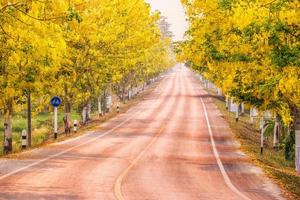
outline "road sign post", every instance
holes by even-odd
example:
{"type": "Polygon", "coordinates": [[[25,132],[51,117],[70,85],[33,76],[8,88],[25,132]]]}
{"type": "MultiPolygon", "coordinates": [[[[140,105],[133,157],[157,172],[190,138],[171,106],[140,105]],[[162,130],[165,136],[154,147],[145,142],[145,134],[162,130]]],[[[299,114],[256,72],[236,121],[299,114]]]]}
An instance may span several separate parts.
{"type": "Polygon", "coordinates": [[[57,139],[58,131],[58,107],[54,107],[54,138],[57,139]]]}
{"type": "Polygon", "coordinates": [[[54,138],[57,139],[58,135],[58,108],[61,104],[62,102],[60,98],[56,96],[51,99],[51,104],[54,108],[54,138]]]}

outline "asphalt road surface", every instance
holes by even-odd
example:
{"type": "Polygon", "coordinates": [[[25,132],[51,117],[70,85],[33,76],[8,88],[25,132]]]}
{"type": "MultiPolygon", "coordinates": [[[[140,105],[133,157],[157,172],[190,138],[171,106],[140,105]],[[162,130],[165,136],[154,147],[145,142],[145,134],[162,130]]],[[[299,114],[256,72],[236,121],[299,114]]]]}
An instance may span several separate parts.
{"type": "Polygon", "coordinates": [[[191,71],[181,65],[177,65],[172,71],[164,76],[154,91],[144,100],[127,112],[103,124],[92,131],[78,138],[45,147],[22,154],[20,159],[0,160],[0,199],[22,200],[55,199],[86,200],[108,200],[112,199],[123,200],[236,200],[256,200],[283,199],[280,190],[265,177],[261,170],[248,162],[248,158],[240,151],[238,143],[234,140],[227,123],[191,71]]]}

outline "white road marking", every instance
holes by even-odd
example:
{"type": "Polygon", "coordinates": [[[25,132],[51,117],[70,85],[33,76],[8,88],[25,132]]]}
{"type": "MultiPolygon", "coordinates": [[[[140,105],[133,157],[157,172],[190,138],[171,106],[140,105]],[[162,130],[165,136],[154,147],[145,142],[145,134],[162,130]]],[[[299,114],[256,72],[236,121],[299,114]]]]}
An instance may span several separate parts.
{"type": "Polygon", "coordinates": [[[63,151],[52,155],[40,160],[28,165],[13,171],[1,176],[0,175],[0,180],[2,180],[13,175],[30,168],[39,164],[47,161],[53,158],[57,157],[73,150],[77,148],[93,142],[94,141],[100,138],[102,138],[111,133],[115,130],[123,125],[139,114],[139,112],[136,112],[136,113],[118,125],[111,129],[96,137],[85,142],[67,149],[63,151]]]}
{"type": "Polygon", "coordinates": [[[251,200],[251,199],[238,190],[233,184],[228,175],[220,158],[218,151],[216,147],[215,141],[214,139],[212,130],[208,116],[207,110],[204,102],[202,98],[201,99],[202,105],[204,109],[204,112],[208,128],[209,133],[214,155],[217,161],[218,166],[220,170],[224,180],[227,186],[235,193],[243,199],[246,200],[251,200]]]}
{"type": "MultiPolygon", "coordinates": [[[[0,175],[0,180],[2,180],[20,172],[28,169],[32,167],[47,161],[51,159],[59,156],[69,152],[77,148],[93,142],[94,141],[104,137],[107,135],[111,134],[112,132],[126,123],[135,117],[142,113],[143,112],[137,111],[131,116],[124,121],[118,125],[111,129],[96,137],[85,142],[67,149],[63,151],[52,155],[38,161],[32,163],[26,166],[22,167],[18,169],[8,173],[1,176],[0,175]]],[[[158,95],[158,96],[162,95],[163,91],[164,90],[161,90],[158,95]]],[[[164,79],[163,80],[162,79],[160,83],[161,85],[164,79]]],[[[157,86],[156,90],[158,90],[160,88],[157,86]]],[[[74,140],[78,139],[79,138],[74,138],[74,140]]],[[[84,136],[79,137],[80,138],[84,136]]],[[[159,99],[158,97],[157,99],[159,99]]]]}

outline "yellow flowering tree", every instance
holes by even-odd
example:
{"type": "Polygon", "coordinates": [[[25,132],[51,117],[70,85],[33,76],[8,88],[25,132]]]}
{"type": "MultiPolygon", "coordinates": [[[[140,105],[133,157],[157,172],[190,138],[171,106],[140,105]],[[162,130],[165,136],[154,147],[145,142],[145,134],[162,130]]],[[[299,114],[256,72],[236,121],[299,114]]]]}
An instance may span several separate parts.
{"type": "Polygon", "coordinates": [[[162,37],[159,25],[160,16],[156,13],[151,14],[149,5],[142,0],[93,0],[89,1],[81,0],[41,1],[37,0],[2,0],[0,5],[0,110],[4,113],[5,129],[5,151],[9,153],[12,149],[12,119],[13,114],[23,109],[27,98],[28,105],[34,104],[35,112],[45,108],[53,94],[62,97],[65,110],[65,131],[70,130],[70,113],[72,108],[90,108],[92,103],[108,91],[114,91],[119,94],[121,88],[125,91],[152,78],[171,65],[170,37],[162,37]]]}
{"type": "Polygon", "coordinates": [[[228,0],[214,0],[210,1],[198,0],[182,0],[183,4],[185,5],[190,25],[187,35],[188,40],[181,44],[179,57],[189,62],[191,66],[198,70],[205,76],[221,88],[225,94],[233,97],[240,102],[244,102],[261,110],[271,110],[279,115],[285,125],[292,127],[294,137],[295,130],[299,132],[300,85],[300,17],[300,5],[299,1],[293,0],[284,0],[266,1],[262,0],[254,1],[228,0]]]}

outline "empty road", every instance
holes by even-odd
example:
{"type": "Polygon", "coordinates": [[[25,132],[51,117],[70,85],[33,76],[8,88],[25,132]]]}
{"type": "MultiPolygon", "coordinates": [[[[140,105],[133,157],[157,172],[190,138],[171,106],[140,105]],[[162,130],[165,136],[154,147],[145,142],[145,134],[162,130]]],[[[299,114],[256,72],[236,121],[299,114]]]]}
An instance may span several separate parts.
{"type": "Polygon", "coordinates": [[[24,154],[18,159],[0,160],[0,199],[25,200],[55,199],[86,200],[182,200],[260,200],[283,199],[278,188],[266,178],[260,169],[249,163],[247,157],[241,152],[230,131],[229,126],[213,103],[209,96],[201,86],[191,71],[183,66],[177,65],[172,71],[164,76],[155,90],[136,106],[132,108],[127,112],[116,117],[101,125],[92,131],[78,138],[44,147],[24,154]]]}

